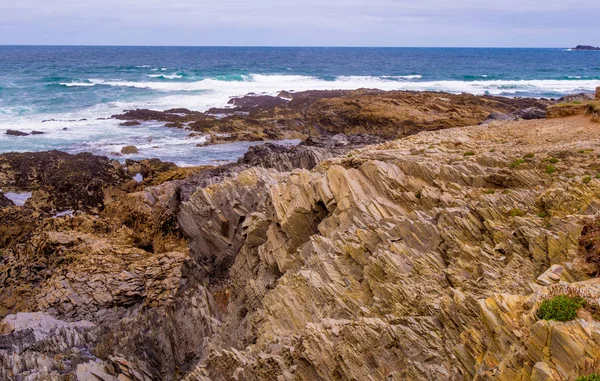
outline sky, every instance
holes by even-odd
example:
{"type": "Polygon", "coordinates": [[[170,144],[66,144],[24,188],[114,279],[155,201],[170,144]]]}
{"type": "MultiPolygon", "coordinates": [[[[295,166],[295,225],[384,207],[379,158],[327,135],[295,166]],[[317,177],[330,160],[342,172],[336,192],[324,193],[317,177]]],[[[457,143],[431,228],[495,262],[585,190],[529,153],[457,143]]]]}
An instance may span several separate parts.
{"type": "Polygon", "coordinates": [[[0,44],[81,45],[166,45],[215,46],[370,46],[501,47],[570,47],[581,44],[600,45],[600,0],[580,0],[574,5],[564,0],[497,0],[493,1],[459,0],[302,0],[13,0],[0,0],[0,44]]]}

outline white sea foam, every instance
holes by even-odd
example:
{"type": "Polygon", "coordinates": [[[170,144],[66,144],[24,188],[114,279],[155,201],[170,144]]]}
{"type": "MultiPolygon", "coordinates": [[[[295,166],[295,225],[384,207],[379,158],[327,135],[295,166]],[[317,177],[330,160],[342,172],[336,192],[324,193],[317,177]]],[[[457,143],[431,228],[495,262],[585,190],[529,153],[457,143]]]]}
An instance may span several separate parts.
{"type": "Polygon", "coordinates": [[[243,77],[236,81],[215,78],[196,81],[159,81],[148,78],[145,82],[92,79],[82,82],[64,83],[65,86],[107,86],[155,89],[155,96],[101,104],[74,112],[38,115],[29,112],[21,113],[19,108],[7,111],[3,109],[0,113],[0,152],[15,151],[35,151],[58,149],[74,153],[85,151],[123,159],[111,152],[119,152],[124,145],[136,145],[140,150],[140,155],[127,156],[132,158],[155,157],[188,165],[194,165],[220,159],[235,160],[247,147],[241,144],[228,146],[220,145],[214,148],[196,147],[204,138],[187,138],[188,132],[180,129],[164,128],[162,123],[144,123],[140,126],[122,128],[117,120],[99,120],[127,109],[144,108],[160,110],[182,107],[195,110],[204,111],[212,107],[224,107],[232,96],[240,96],[250,93],[276,95],[282,90],[293,91],[370,88],[386,90],[427,90],[457,93],[466,92],[476,94],[543,96],[547,94],[562,94],[593,90],[600,85],[600,81],[585,79],[543,80],[529,80],[517,81],[480,79],[473,81],[434,81],[408,76],[383,77],[363,76],[343,76],[330,81],[308,76],[290,75],[260,75],[256,74],[243,77]],[[7,128],[29,132],[36,130],[46,134],[16,137],[3,134],[7,128]],[[42,124],[42,119],[56,119],[42,124]]]}
{"type": "Polygon", "coordinates": [[[153,78],[176,79],[178,79],[183,77],[182,75],[174,74],[166,75],[168,74],[151,74],[147,76],[153,78]]]}
{"type": "Polygon", "coordinates": [[[97,83],[85,82],[71,82],[69,83],[60,83],[60,85],[70,87],[89,87],[97,85],[95,84],[97,83]]]}
{"type": "MultiPolygon", "coordinates": [[[[332,81],[328,81],[310,76],[288,75],[255,75],[246,76],[243,81],[228,81],[209,78],[193,82],[118,81],[91,79],[87,82],[79,82],[64,84],[70,86],[90,86],[94,85],[142,88],[165,92],[198,91],[209,91],[215,95],[224,94],[226,97],[244,95],[251,92],[257,93],[274,94],[282,90],[295,91],[337,89],[378,88],[384,90],[444,91],[456,93],[466,92],[476,94],[482,94],[507,95],[523,93],[533,94],[556,93],[568,93],[580,91],[591,91],[600,85],[600,80],[494,80],[458,81],[447,80],[433,81],[417,81],[405,79],[418,79],[418,75],[393,77],[353,76],[341,76],[332,81]],[[396,78],[405,80],[394,80],[396,78]]],[[[577,79],[576,75],[571,79],[577,79]]]]}

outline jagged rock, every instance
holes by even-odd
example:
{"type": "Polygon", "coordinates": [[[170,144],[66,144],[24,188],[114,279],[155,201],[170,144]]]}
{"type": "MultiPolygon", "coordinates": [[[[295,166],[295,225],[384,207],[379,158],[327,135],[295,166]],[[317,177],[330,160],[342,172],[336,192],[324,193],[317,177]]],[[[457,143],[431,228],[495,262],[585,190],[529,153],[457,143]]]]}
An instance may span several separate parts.
{"type": "MultiPolygon", "coordinates": [[[[600,182],[588,175],[598,165],[595,153],[600,149],[600,126],[584,118],[567,119],[508,122],[420,133],[403,139],[357,149],[350,154],[323,160],[311,169],[280,170],[236,164],[200,171],[185,178],[124,196],[107,205],[99,217],[84,215],[51,219],[38,216],[46,225],[10,235],[1,263],[2,302],[28,300],[30,308],[44,310],[69,320],[89,319],[98,325],[91,352],[98,357],[80,360],[82,374],[93,369],[114,377],[163,380],[346,380],[574,380],[577,375],[599,371],[597,325],[589,311],[570,323],[541,322],[534,316],[542,299],[565,292],[584,296],[589,303],[600,302],[600,286],[593,276],[599,265],[594,262],[596,226],[600,213],[600,182]],[[549,158],[559,158],[554,174],[546,173],[549,158]],[[180,248],[188,240],[190,255],[180,248]]],[[[289,159],[291,150],[267,147],[270,156],[289,159]]],[[[328,144],[346,150],[348,138],[338,137],[328,144]]],[[[29,362],[28,371],[42,369],[42,365],[29,362]]],[[[273,166],[276,161],[267,157],[263,162],[273,166]]]]}
{"type": "Polygon", "coordinates": [[[329,149],[315,147],[299,146],[287,147],[269,143],[261,145],[252,146],[243,157],[239,159],[238,163],[253,166],[258,166],[268,168],[274,168],[280,171],[290,171],[296,168],[312,169],[321,161],[335,156],[342,153],[329,149]]]}

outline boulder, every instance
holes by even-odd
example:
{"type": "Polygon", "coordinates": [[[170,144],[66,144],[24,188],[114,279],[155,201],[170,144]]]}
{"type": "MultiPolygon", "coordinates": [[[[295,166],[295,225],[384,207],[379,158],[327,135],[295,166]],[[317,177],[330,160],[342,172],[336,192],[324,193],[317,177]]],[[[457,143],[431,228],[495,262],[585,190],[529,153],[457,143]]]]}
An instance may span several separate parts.
{"type": "Polygon", "coordinates": [[[126,146],[121,149],[121,153],[124,154],[135,154],[139,153],[139,152],[138,148],[132,145],[128,146],[126,146]]]}

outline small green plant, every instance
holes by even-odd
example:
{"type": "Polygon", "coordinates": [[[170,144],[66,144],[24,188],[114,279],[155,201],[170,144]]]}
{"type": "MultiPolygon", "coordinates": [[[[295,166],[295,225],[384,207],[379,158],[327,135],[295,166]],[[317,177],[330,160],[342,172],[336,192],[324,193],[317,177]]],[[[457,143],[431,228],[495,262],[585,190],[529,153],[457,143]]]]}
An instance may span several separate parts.
{"type": "Polygon", "coordinates": [[[352,153],[348,153],[347,156],[349,158],[353,157],[355,155],[352,153]]]}
{"type": "Polygon", "coordinates": [[[472,151],[468,151],[464,153],[464,155],[465,157],[470,156],[476,155],[474,154],[476,153],[472,151]]]}
{"type": "Polygon", "coordinates": [[[591,182],[591,177],[589,176],[585,176],[582,178],[582,182],[585,184],[587,184],[591,182]]]}
{"type": "Polygon", "coordinates": [[[538,213],[537,212],[537,216],[540,218],[544,218],[548,217],[549,213],[546,211],[542,211],[538,213]]]}
{"type": "Polygon", "coordinates": [[[578,377],[576,381],[600,381],[600,376],[596,374],[590,374],[592,375],[580,376],[579,379],[578,377]]]}
{"type": "Polygon", "coordinates": [[[548,160],[551,164],[556,164],[560,161],[556,158],[553,157],[548,160]]]}
{"type": "Polygon", "coordinates": [[[554,166],[552,165],[547,165],[546,167],[546,171],[548,174],[552,174],[556,172],[557,170],[558,169],[554,166]]]}
{"type": "Polygon", "coordinates": [[[496,192],[496,190],[494,189],[485,189],[484,192],[486,194],[495,194],[496,192]]]}
{"type": "Polygon", "coordinates": [[[491,149],[489,152],[494,153],[492,152],[496,152],[496,149],[491,149]]]}
{"type": "Polygon", "coordinates": [[[600,174],[596,174],[595,177],[596,179],[600,179],[600,174]]]}
{"type": "Polygon", "coordinates": [[[535,155],[535,153],[529,153],[525,155],[524,154],[524,158],[529,159],[533,158],[535,155]]]}
{"type": "Polygon", "coordinates": [[[525,212],[518,208],[514,208],[509,211],[509,215],[512,217],[520,217],[525,216],[525,212]]]}
{"type": "Polygon", "coordinates": [[[539,319],[546,320],[551,320],[565,322],[570,321],[575,319],[577,315],[577,311],[586,304],[584,299],[580,297],[571,297],[564,295],[559,295],[544,301],[540,306],[536,314],[539,319]]]}
{"type": "Polygon", "coordinates": [[[510,168],[516,168],[525,162],[525,160],[523,159],[517,159],[510,164],[510,168]]]}

